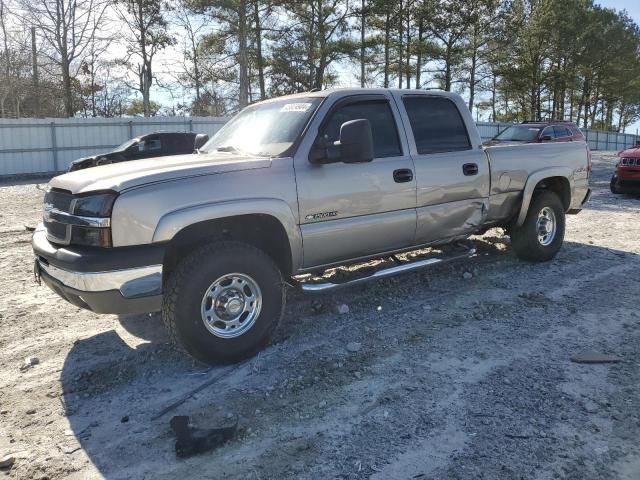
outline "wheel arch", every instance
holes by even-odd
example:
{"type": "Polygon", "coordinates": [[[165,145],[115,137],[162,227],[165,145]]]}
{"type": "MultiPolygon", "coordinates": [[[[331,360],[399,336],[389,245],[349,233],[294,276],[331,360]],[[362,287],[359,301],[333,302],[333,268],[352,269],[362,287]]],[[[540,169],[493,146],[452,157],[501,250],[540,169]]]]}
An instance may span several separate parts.
{"type": "Polygon", "coordinates": [[[163,242],[167,245],[163,267],[163,275],[168,275],[183,256],[203,244],[218,240],[233,240],[249,244],[259,248],[272,257],[285,276],[290,274],[300,266],[302,258],[302,242],[299,229],[288,205],[281,201],[270,200],[261,202],[245,201],[192,207],[167,214],[160,220],[153,236],[153,242],[163,242]]]}
{"type": "Polygon", "coordinates": [[[521,226],[524,222],[534,193],[538,190],[549,190],[555,192],[560,198],[563,204],[565,211],[569,210],[574,189],[571,170],[567,168],[552,168],[538,171],[531,174],[528,178],[524,188],[521,206],[515,222],[516,226],[521,226]]]}

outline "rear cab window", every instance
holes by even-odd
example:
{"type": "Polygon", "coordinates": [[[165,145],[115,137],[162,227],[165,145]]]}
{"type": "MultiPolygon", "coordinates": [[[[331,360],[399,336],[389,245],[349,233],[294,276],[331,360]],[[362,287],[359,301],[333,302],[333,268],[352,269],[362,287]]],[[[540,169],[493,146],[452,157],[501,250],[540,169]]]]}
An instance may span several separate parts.
{"type": "Polygon", "coordinates": [[[471,149],[471,145],[464,121],[456,105],[450,100],[444,97],[426,96],[404,96],[403,101],[413,133],[418,154],[429,154],[462,151],[471,149]]]}

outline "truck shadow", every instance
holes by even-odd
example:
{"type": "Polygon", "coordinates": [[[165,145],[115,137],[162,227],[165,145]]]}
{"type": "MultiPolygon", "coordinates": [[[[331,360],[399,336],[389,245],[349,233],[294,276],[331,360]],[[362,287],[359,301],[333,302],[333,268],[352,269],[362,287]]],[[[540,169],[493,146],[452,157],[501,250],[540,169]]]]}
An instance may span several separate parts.
{"type": "MultiPolygon", "coordinates": [[[[65,413],[76,441],[102,476],[112,479],[129,478],[173,478],[169,473],[187,467],[188,461],[177,459],[173,450],[174,438],[169,427],[169,421],[174,414],[190,415],[194,406],[190,401],[158,418],[154,418],[167,406],[178,400],[191,398],[188,394],[212,376],[231,371],[236,367],[224,366],[209,368],[171,350],[159,315],[120,316],[120,322],[127,334],[136,338],[135,344],[112,329],[76,342],[67,355],[61,374],[63,402],[65,413]]],[[[314,296],[297,292],[290,296],[285,318],[274,340],[276,346],[267,348],[269,363],[287,365],[287,356],[313,337],[313,341],[329,349],[336,340],[332,332],[337,322],[350,320],[334,312],[333,305],[340,303],[355,305],[377,297],[392,296],[403,302],[412,302],[418,292],[437,287],[451,275],[480,268],[487,263],[495,271],[525,276],[528,269],[544,268],[539,265],[525,264],[514,258],[502,235],[490,232],[477,242],[481,255],[460,265],[452,264],[428,270],[429,274],[416,272],[392,279],[378,281],[351,291],[314,296]]],[[[639,257],[632,253],[568,241],[555,261],[547,289],[576,276],[579,262],[622,263],[639,257]]],[[[261,375],[255,371],[255,364],[246,363],[233,372],[244,388],[260,388],[261,375]]],[[[448,300],[454,304],[467,296],[467,289],[462,283],[448,300]]],[[[213,385],[217,396],[238,395],[234,388],[220,392],[220,386],[213,385]]],[[[374,321],[382,324],[393,320],[393,314],[382,313],[374,321]]],[[[217,466],[213,464],[209,473],[215,476],[217,466]]],[[[208,393],[205,389],[200,395],[206,399],[208,393]]]]}

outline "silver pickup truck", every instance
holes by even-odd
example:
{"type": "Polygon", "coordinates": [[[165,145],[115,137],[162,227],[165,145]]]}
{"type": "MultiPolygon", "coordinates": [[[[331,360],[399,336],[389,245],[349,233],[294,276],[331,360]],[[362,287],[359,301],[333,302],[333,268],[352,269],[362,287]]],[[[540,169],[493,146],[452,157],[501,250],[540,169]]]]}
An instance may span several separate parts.
{"type": "MultiPolygon", "coordinates": [[[[195,357],[208,363],[237,361],[253,354],[268,342],[282,315],[287,284],[313,293],[415,269],[449,259],[444,256],[403,260],[363,277],[335,283],[320,275],[329,269],[374,258],[397,256],[403,252],[456,242],[495,226],[507,228],[515,255],[530,262],[553,259],[563,243],[566,213],[577,213],[589,197],[590,151],[584,142],[484,147],[468,108],[459,96],[446,92],[375,89],[349,89],[302,93],[250,105],[225,125],[197,154],[103,166],[57,176],[50,181],[44,201],[44,220],[33,236],[36,275],[65,300],[94,312],[120,314],[160,311],[172,341],[195,357]],[[319,280],[303,281],[314,274],[319,280]]],[[[450,258],[473,255],[472,247],[450,258]]]]}

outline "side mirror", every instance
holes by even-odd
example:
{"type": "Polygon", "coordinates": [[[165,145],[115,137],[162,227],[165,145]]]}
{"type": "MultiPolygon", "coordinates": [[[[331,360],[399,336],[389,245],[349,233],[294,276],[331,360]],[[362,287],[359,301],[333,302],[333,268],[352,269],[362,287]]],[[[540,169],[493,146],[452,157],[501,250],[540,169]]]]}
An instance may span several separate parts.
{"type": "Polygon", "coordinates": [[[194,145],[194,150],[197,150],[203,147],[205,143],[209,140],[209,136],[206,134],[197,134],[195,138],[194,145]]]}
{"type": "Polygon", "coordinates": [[[551,135],[545,135],[543,136],[542,136],[540,140],[543,141],[551,141],[552,139],[551,135]]]}
{"type": "Polygon", "coordinates": [[[340,137],[338,142],[328,145],[321,139],[311,151],[309,157],[310,162],[316,164],[335,163],[339,162],[350,163],[360,163],[372,161],[374,157],[372,133],[370,123],[368,119],[355,119],[342,124],[340,130],[340,137]]]}
{"type": "Polygon", "coordinates": [[[340,130],[340,136],[341,158],[344,163],[359,163],[372,161],[374,157],[372,133],[370,123],[368,119],[357,119],[343,123],[340,130]]]}

